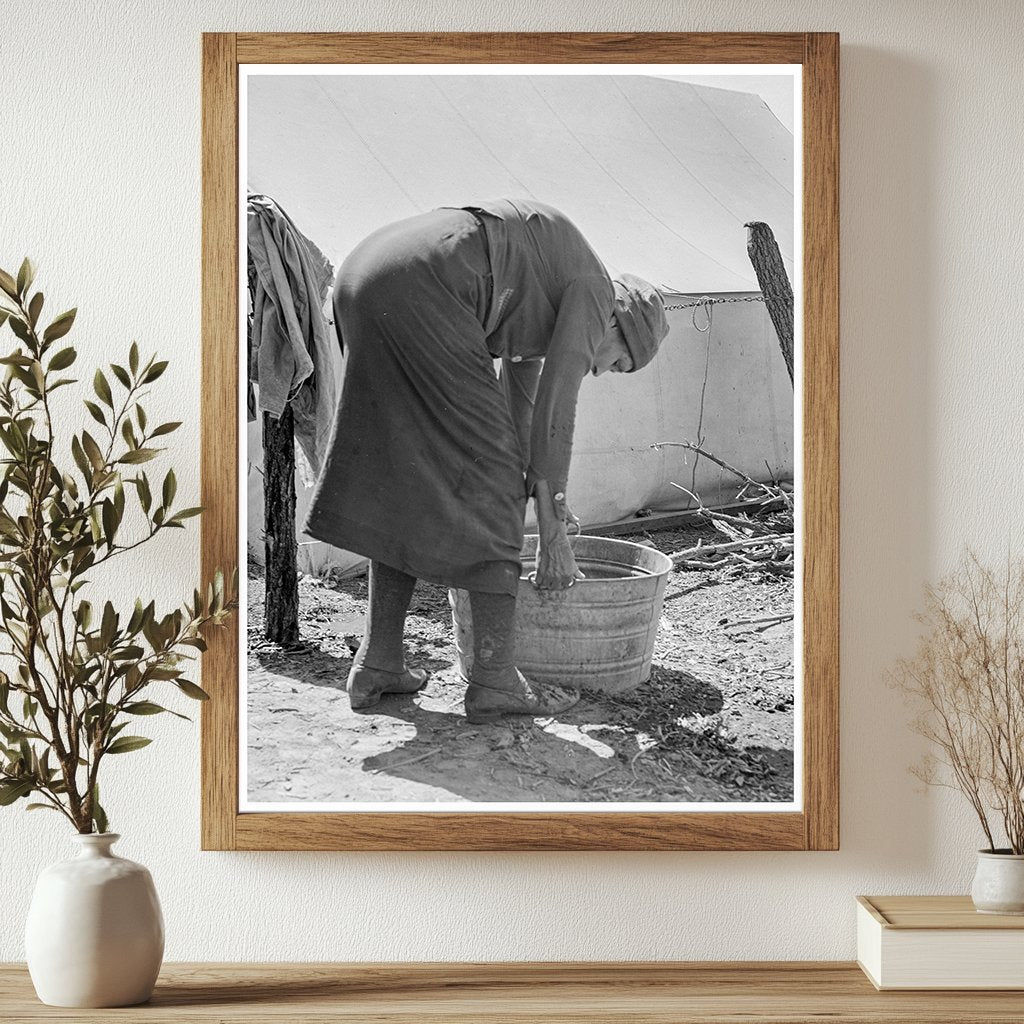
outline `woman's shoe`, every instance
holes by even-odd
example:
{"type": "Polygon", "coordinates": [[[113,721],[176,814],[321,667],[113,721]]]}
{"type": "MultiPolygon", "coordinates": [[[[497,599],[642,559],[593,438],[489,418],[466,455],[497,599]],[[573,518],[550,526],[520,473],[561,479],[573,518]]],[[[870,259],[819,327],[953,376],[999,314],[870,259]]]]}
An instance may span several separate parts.
{"type": "Polygon", "coordinates": [[[359,710],[373,706],[379,702],[382,695],[392,693],[415,693],[424,687],[430,674],[424,669],[411,669],[400,672],[392,672],[363,665],[354,665],[348,676],[346,687],[352,709],[359,710]]]}
{"type": "Polygon", "coordinates": [[[528,680],[520,674],[516,687],[510,690],[493,688],[472,682],[468,685],[465,698],[465,706],[467,721],[472,724],[488,724],[499,720],[506,715],[548,716],[560,713],[575,705],[580,699],[580,691],[573,687],[544,683],[528,680]]]}

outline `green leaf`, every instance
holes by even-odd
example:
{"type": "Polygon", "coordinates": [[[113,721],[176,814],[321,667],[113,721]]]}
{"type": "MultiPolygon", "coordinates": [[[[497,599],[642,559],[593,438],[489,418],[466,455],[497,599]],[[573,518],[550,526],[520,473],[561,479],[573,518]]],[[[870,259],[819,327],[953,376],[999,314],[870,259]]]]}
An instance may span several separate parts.
{"type": "Polygon", "coordinates": [[[53,356],[48,365],[48,371],[57,371],[65,369],[74,363],[77,357],[77,353],[74,347],[70,346],[59,351],[53,356]]]}
{"type": "Polygon", "coordinates": [[[7,806],[14,803],[18,799],[28,794],[35,787],[32,779],[27,780],[9,781],[0,783],[0,806],[7,806]]]}
{"type": "Polygon", "coordinates": [[[16,300],[19,298],[16,283],[13,277],[4,271],[0,270],[0,288],[10,297],[16,300]]]}
{"type": "Polygon", "coordinates": [[[174,682],[182,692],[194,700],[205,701],[210,699],[209,694],[203,689],[196,684],[188,680],[180,679],[174,682]]]}
{"type": "Polygon", "coordinates": [[[147,670],[146,674],[149,679],[157,681],[164,681],[177,680],[182,673],[182,669],[174,667],[154,667],[147,670]]]}
{"type": "Polygon", "coordinates": [[[163,373],[168,365],[168,361],[160,361],[153,364],[144,376],[143,383],[151,383],[160,377],[163,373]]]}
{"type": "Polygon", "coordinates": [[[86,482],[91,483],[93,475],[93,471],[77,435],[72,438],[71,448],[74,460],[78,468],[86,482]]]}
{"type": "Polygon", "coordinates": [[[182,425],[181,421],[163,423],[155,428],[151,436],[155,438],[161,436],[168,434],[180,427],[182,425]]]}
{"type": "Polygon", "coordinates": [[[90,533],[94,544],[98,545],[102,542],[103,536],[99,513],[97,507],[93,506],[89,511],[89,519],[90,533]]]}
{"type": "Polygon", "coordinates": [[[200,515],[203,511],[202,507],[190,507],[177,512],[173,515],[172,520],[177,522],[200,515]]]}
{"type": "Polygon", "coordinates": [[[129,366],[133,375],[138,372],[139,358],[139,350],[136,342],[133,341],[130,348],[129,355],[129,366]]]}
{"type": "Polygon", "coordinates": [[[95,471],[98,472],[104,468],[105,462],[103,455],[97,443],[88,432],[83,432],[82,439],[82,445],[87,456],[95,471]]]}
{"type": "Polygon", "coordinates": [[[26,809],[27,811],[31,811],[43,809],[59,812],[59,808],[51,804],[34,802],[27,804],[26,809]]]}
{"type": "Polygon", "coordinates": [[[9,324],[12,330],[21,341],[27,344],[31,343],[31,333],[26,322],[17,316],[11,315],[9,319],[9,324]]]}
{"type": "Polygon", "coordinates": [[[110,364],[111,371],[121,384],[127,389],[131,389],[131,379],[127,371],[121,366],[117,364],[110,364]]]}
{"type": "Polygon", "coordinates": [[[100,628],[100,638],[103,648],[108,648],[112,642],[117,629],[117,617],[114,607],[110,601],[105,601],[100,628]]]}
{"type": "Polygon", "coordinates": [[[28,310],[29,314],[29,321],[34,330],[43,305],[44,297],[42,292],[37,292],[32,298],[29,304],[28,310]]]}
{"type": "Polygon", "coordinates": [[[83,631],[87,631],[91,625],[92,619],[92,604],[88,601],[82,600],[75,609],[75,617],[83,631]]]}
{"type": "Polygon", "coordinates": [[[152,498],[147,474],[143,473],[135,481],[139,495],[140,502],[145,512],[148,514],[152,504],[152,498]]]}
{"type": "Polygon", "coordinates": [[[97,783],[93,788],[93,793],[92,818],[98,833],[102,834],[109,831],[107,816],[100,803],[99,787],[97,783]]]}
{"type": "Polygon", "coordinates": [[[0,735],[3,735],[9,743],[17,743],[25,737],[24,731],[15,726],[10,726],[0,722],[0,735]]]}
{"type": "Polygon", "coordinates": [[[141,600],[137,598],[134,605],[133,611],[126,627],[126,631],[129,636],[133,636],[138,633],[144,620],[144,607],[141,600]]]}
{"type": "Polygon", "coordinates": [[[116,725],[111,724],[112,720],[108,720],[107,744],[109,745],[114,739],[128,727],[130,723],[126,722],[122,722],[116,725]]]}
{"type": "Polygon", "coordinates": [[[112,547],[114,542],[117,527],[116,514],[113,503],[110,499],[104,499],[102,506],[102,519],[103,533],[107,543],[108,547],[112,547]]]}
{"type": "Polygon", "coordinates": [[[167,712],[167,709],[151,701],[141,701],[125,705],[122,710],[127,714],[147,716],[167,712]]]}
{"type": "Polygon", "coordinates": [[[43,336],[44,342],[48,344],[64,336],[70,331],[75,319],[77,312],[77,307],[63,313],[54,320],[45,330],[43,336]]]}
{"type": "Polygon", "coordinates": [[[114,505],[116,516],[116,521],[119,526],[123,516],[125,504],[125,499],[123,481],[120,476],[116,480],[114,486],[114,505]]]}
{"type": "Polygon", "coordinates": [[[117,648],[111,654],[112,661],[130,661],[137,662],[144,657],[145,652],[142,648],[136,645],[130,645],[117,648]]]}
{"type": "Polygon", "coordinates": [[[153,741],[149,738],[138,736],[120,736],[104,751],[108,754],[119,754],[137,750],[149,745],[153,741]]]}
{"type": "Polygon", "coordinates": [[[17,281],[17,288],[19,296],[23,296],[31,286],[35,276],[35,268],[30,259],[25,257],[18,272],[17,281]]]}
{"type": "Polygon", "coordinates": [[[147,417],[143,407],[140,405],[136,405],[136,416],[140,430],[145,432],[147,425],[147,417]]]}
{"type": "Polygon", "coordinates": [[[136,449],[138,445],[132,424],[130,420],[126,418],[123,423],[122,430],[122,435],[129,449],[136,449]]]}
{"type": "Polygon", "coordinates": [[[146,462],[151,460],[159,453],[159,449],[147,448],[137,448],[124,454],[117,462],[127,464],[137,464],[146,462]]]}
{"type": "Polygon", "coordinates": [[[165,507],[169,507],[173,502],[176,492],[176,478],[173,469],[168,470],[163,483],[162,492],[162,503],[165,507]]]}
{"type": "Polygon", "coordinates": [[[113,399],[109,384],[106,377],[100,369],[97,369],[94,378],[94,388],[100,399],[112,409],[114,405],[113,399]]]}
{"type": "Polygon", "coordinates": [[[101,408],[95,403],[89,400],[83,400],[86,407],[92,417],[103,426],[107,426],[105,415],[101,408]]]}

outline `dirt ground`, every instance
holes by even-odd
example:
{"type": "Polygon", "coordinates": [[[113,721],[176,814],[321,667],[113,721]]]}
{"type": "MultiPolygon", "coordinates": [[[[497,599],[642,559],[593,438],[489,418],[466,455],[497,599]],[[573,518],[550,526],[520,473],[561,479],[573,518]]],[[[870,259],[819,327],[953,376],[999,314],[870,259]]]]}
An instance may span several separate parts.
{"type": "MultiPolygon", "coordinates": [[[[626,694],[587,693],[576,707],[554,719],[513,719],[508,725],[472,727],[464,718],[446,590],[418,583],[406,628],[408,663],[430,669],[431,679],[420,694],[387,696],[369,712],[353,713],[344,690],[352,655],[362,636],[366,601],[366,577],[338,580],[305,577],[300,581],[301,643],[287,651],[263,638],[263,577],[249,568],[248,671],[248,796],[252,802],[775,802],[793,799],[793,621],[766,627],[743,622],[793,612],[793,580],[755,571],[732,577],[727,570],[675,570],[668,581],[650,681],[626,694]]],[[[624,537],[669,553],[719,538],[709,526],[695,525],[624,537]]]]}

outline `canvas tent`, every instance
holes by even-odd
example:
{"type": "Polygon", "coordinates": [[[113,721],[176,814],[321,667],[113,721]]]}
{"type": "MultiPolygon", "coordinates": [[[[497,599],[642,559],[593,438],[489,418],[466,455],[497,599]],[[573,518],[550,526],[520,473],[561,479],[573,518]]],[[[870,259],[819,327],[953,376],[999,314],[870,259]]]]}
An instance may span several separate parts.
{"type": "MultiPolygon", "coordinates": [[[[356,243],[383,224],[421,211],[501,196],[536,198],[562,209],[576,222],[611,270],[638,273],[675,295],[751,298],[758,286],[746,253],[745,221],[761,220],[772,226],[792,280],[794,254],[793,139],[758,96],[652,77],[629,75],[474,75],[250,74],[245,116],[248,188],[272,196],[337,266],[356,243]]],[[[670,313],[671,332],[654,364],[642,373],[585,381],[581,390],[570,490],[572,505],[587,523],[609,522],[642,508],[686,507],[687,499],[670,481],[696,489],[709,501],[720,499],[732,487],[719,470],[679,449],[651,450],[652,441],[704,438],[711,450],[756,476],[793,476],[793,391],[762,303],[737,302],[714,306],[712,331],[705,332],[702,311],[681,310],[670,313]]],[[[259,424],[249,425],[249,541],[255,555],[261,553],[259,424]]],[[[350,565],[350,557],[303,538],[300,568],[350,565]]],[[[299,518],[308,504],[310,481],[299,478],[299,518]]]]}

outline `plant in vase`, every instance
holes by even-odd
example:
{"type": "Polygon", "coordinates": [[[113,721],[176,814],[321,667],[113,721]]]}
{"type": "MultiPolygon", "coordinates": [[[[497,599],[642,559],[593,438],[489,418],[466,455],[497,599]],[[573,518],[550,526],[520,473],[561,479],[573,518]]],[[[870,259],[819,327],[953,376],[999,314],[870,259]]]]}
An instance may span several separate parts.
{"type": "Polygon", "coordinates": [[[224,622],[234,608],[235,577],[228,588],[221,573],[183,606],[159,614],[153,602],[139,598],[128,611],[94,595],[93,576],[166,530],[179,529],[201,509],[175,506],[176,476],[169,468],[157,487],[142,467],[160,456],[160,439],[181,426],[175,422],[149,424],[142,401],[168,363],[142,357],[134,342],[124,363],[95,370],[85,408],[96,425],[62,437],[53,413],[52,395],[74,383],[75,348],[62,341],[74,325],[73,308],[42,327],[43,293],[33,290],[34,267],[25,259],[16,277],[0,270],[0,326],[10,326],[17,346],[0,361],[5,371],[0,387],[0,656],[0,717],[0,806],[25,801],[29,810],[46,809],[63,815],[76,830],[80,856],[43,871],[34,896],[26,934],[29,968],[42,1001],[71,1007],[129,1005],[149,998],[162,960],[164,926],[147,869],[112,855],[108,816],[101,803],[100,771],[107,758],[141,749],[152,741],[130,727],[160,713],[186,717],[162,705],[157,690],[169,687],[199,701],[208,696],[186,673],[205,646],[203,627],[224,622]]]}
{"type": "Polygon", "coordinates": [[[938,755],[930,755],[913,771],[923,782],[957,789],[968,799],[980,823],[988,847],[981,850],[971,896],[981,912],[1024,914],[1024,561],[1008,559],[1005,571],[996,572],[968,553],[960,567],[935,586],[927,587],[924,610],[916,618],[925,627],[914,658],[899,661],[894,682],[922,708],[912,727],[938,747],[938,755]]]}

